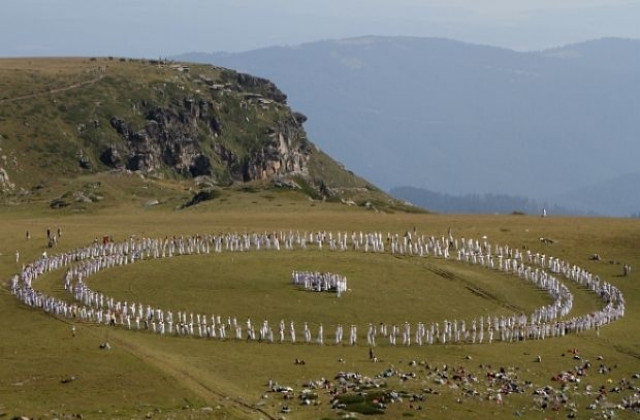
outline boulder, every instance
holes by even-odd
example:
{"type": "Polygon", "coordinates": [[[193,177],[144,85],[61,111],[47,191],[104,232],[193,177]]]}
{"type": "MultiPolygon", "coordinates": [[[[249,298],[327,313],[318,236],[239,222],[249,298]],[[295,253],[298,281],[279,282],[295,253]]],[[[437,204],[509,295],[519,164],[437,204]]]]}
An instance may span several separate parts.
{"type": "Polygon", "coordinates": [[[247,88],[253,90],[257,88],[263,92],[263,96],[274,101],[285,105],[288,97],[272,82],[266,79],[242,73],[237,73],[236,82],[243,88],[247,88]]]}
{"type": "Polygon", "coordinates": [[[112,168],[120,169],[124,167],[121,155],[115,145],[111,145],[101,153],[100,157],[100,161],[106,165],[112,168]]]}
{"type": "Polygon", "coordinates": [[[301,125],[308,120],[307,116],[299,112],[293,112],[293,114],[292,114],[296,122],[300,125],[301,125]]]}

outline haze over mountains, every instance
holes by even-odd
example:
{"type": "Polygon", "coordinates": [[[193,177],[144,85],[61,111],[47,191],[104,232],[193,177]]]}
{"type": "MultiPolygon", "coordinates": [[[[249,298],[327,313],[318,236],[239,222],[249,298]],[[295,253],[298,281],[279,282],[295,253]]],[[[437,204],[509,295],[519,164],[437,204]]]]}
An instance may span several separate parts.
{"type": "Polygon", "coordinates": [[[324,150],[350,168],[385,189],[401,186],[410,186],[453,195],[476,194],[505,194],[532,199],[587,213],[627,216],[640,210],[640,165],[640,41],[608,38],[542,51],[524,53],[436,38],[363,37],[336,41],[324,41],[289,47],[273,47],[241,53],[185,54],[178,59],[213,63],[265,77],[277,83],[289,97],[289,104],[309,117],[306,127],[310,137],[324,150]]]}

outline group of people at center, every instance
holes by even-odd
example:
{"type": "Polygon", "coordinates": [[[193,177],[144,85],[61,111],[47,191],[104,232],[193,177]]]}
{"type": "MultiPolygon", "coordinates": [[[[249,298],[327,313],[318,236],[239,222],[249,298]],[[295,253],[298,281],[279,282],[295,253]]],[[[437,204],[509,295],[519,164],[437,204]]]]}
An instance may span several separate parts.
{"type": "Polygon", "coordinates": [[[306,290],[321,292],[326,291],[331,291],[336,292],[338,296],[347,291],[347,278],[338,274],[307,271],[293,271],[291,277],[293,285],[301,286],[306,290]]]}

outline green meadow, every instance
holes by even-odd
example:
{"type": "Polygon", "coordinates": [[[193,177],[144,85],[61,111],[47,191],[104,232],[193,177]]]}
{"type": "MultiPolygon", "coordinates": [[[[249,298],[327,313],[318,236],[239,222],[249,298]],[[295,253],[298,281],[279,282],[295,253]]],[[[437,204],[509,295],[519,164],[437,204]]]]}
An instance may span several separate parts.
{"type": "MultiPolygon", "coordinates": [[[[640,338],[640,290],[637,271],[640,266],[640,221],[628,219],[538,217],[517,215],[439,215],[423,213],[383,212],[318,201],[288,191],[223,191],[220,198],[180,211],[170,199],[154,207],[143,207],[148,194],[113,194],[119,204],[99,206],[83,211],[50,210],[40,203],[6,205],[0,211],[0,417],[158,419],[204,418],[255,419],[426,418],[478,419],[501,418],[638,418],[638,413],[618,408],[640,385],[640,338]],[[551,301],[548,295],[516,277],[450,260],[309,249],[197,255],[145,261],[103,271],[88,280],[91,287],[119,300],[133,301],[173,310],[236,317],[241,324],[249,317],[257,326],[266,318],[275,328],[280,319],[295,320],[300,338],[302,322],[308,322],[314,334],[320,322],[325,326],[325,345],[253,342],[165,336],[56,318],[21,304],[8,292],[8,280],[26,262],[35,260],[42,252],[57,253],[83,246],[108,234],[117,242],[131,237],[157,237],[232,232],[313,231],[402,233],[414,229],[420,234],[442,236],[450,229],[456,237],[486,238],[490,243],[532,250],[564,259],[587,269],[622,289],[628,307],[624,318],[595,331],[544,340],[471,345],[391,346],[381,338],[374,350],[378,362],[371,362],[364,335],[367,323],[437,322],[530,311],[551,301]],[[335,294],[306,292],[291,285],[291,270],[329,271],[347,276],[350,290],[338,298],[335,294]],[[329,390],[336,386],[338,372],[356,372],[376,382],[345,393],[338,385],[340,408],[332,408],[329,390]],[[359,325],[358,346],[332,344],[335,323],[359,325]],[[560,374],[588,364],[580,382],[551,380],[560,374]],[[332,386],[312,390],[306,405],[300,397],[302,390],[326,378],[332,386]],[[269,380],[293,389],[292,400],[267,388],[269,380]],[[63,231],[57,247],[46,248],[46,229],[63,231]],[[545,405],[533,392],[548,386],[547,393],[555,398],[545,405]],[[623,263],[633,267],[630,277],[622,277],[623,263]],[[513,390],[497,401],[496,394],[510,386],[513,390]],[[542,244],[541,237],[553,239],[553,243],[542,244]],[[107,341],[112,349],[99,349],[107,341]],[[597,252],[600,261],[589,260],[597,252]]],[[[603,306],[594,294],[565,281],[574,294],[573,316],[587,313],[603,306]]],[[[67,298],[62,288],[62,269],[39,278],[34,287],[50,295],[67,298]]]]}

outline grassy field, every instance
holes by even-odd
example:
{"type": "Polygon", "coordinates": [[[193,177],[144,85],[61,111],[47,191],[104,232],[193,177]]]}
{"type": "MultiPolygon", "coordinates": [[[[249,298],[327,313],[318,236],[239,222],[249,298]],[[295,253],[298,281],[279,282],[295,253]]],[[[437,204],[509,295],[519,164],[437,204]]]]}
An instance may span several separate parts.
{"type": "MultiPolygon", "coordinates": [[[[507,216],[477,216],[382,213],[330,203],[314,202],[291,192],[246,192],[225,193],[222,198],[179,212],[172,201],[152,208],[143,208],[146,194],[130,195],[118,205],[97,207],[87,213],[55,212],[42,206],[17,206],[0,208],[0,278],[3,283],[25,262],[37,258],[45,249],[45,230],[61,228],[64,235],[54,252],[75,248],[107,235],[121,241],[132,235],[153,237],[235,231],[310,230],[403,232],[411,229],[439,236],[451,229],[456,237],[479,238],[486,235],[491,243],[523,247],[572,261],[620,287],[628,304],[625,318],[594,332],[535,342],[397,347],[382,344],[375,349],[379,362],[371,363],[366,346],[249,343],[160,336],[110,327],[76,323],[77,335],[72,338],[70,322],[24,307],[3,287],[0,291],[0,415],[45,418],[240,418],[338,419],[355,410],[357,417],[386,418],[567,418],[575,407],[577,418],[599,418],[613,410],[617,418],[637,418],[638,414],[608,408],[634,393],[627,385],[640,387],[640,380],[631,376],[640,372],[640,291],[635,270],[630,277],[621,277],[623,263],[640,268],[640,223],[636,220],[507,216]],[[389,369],[394,375],[379,379],[379,386],[364,396],[351,391],[341,399],[347,409],[331,409],[327,390],[317,389],[310,405],[303,405],[298,397],[309,382],[326,378],[335,384],[338,371],[352,371],[372,378],[389,369]],[[592,363],[580,383],[552,381],[553,376],[587,362],[592,363]],[[550,394],[564,395],[568,403],[541,407],[532,392],[541,387],[551,386],[550,394]],[[294,388],[296,398],[286,401],[281,394],[268,392],[268,380],[294,388]],[[386,393],[387,409],[377,413],[372,404],[358,401],[382,397],[386,393]],[[503,395],[502,404],[495,401],[498,390],[508,385],[523,391],[503,395]],[[608,394],[593,411],[588,409],[603,385],[608,394]],[[542,245],[539,237],[553,238],[554,244],[542,245]],[[113,349],[101,350],[99,345],[108,340],[113,349]],[[305,360],[305,365],[294,365],[295,358],[305,360]],[[391,391],[401,397],[390,403],[391,391]],[[20,251],[20,263],[15,262],[15,251],[20,251]],[[596,252],[602,260],[588,260],[596,252]],[[292,413],[280,413],[286,404],[292,413]],[[502,367],[503,379],[494,378],[502,367]],[[599,373],[600,364],[609,372],[599,373]],[[28,229],[33,238],[24,239],[28,229]]],[[[481,314],[509,313],[514,308],[526,311],[549,302],[548,296],[514,277],[450,261],[322,251],[279,252],[193,256],[145,262],[102,272],[91,279],[90,286],[122,300],[134,300],[177,310],[199,311],[276,322],[282,318],[311,323],[430,322],[447,318],[470,319],[481,314]],[[310,269],[346,274],[351,290],[338,300],[334,295],[302,292],[290,286],[290,271],[310,269]],[[448,280],[435,273],[444,269],[453,274],[448,280]],[[486,292],[485,298],[469,290],[474,288],[486,292]]],[[[571,286],[575,296],[574,314],[584,314],[602,305],[591,293],[571,286]]],[[[36,287],[54,295],[62,295],[60,270],[42,277],[36,287]]],[[[334,330],[326,330],[327,342],[334,330]]]]}

